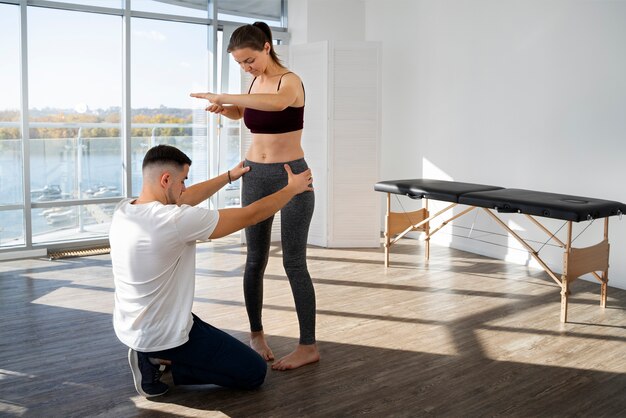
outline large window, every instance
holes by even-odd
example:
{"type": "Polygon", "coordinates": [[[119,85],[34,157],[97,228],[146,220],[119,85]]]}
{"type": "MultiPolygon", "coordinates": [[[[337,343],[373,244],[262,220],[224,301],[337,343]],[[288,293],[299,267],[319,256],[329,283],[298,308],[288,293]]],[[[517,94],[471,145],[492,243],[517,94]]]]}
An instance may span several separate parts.
{"type": "MultiPolygon", "coordinates": [[[[241,77],[238,66],[230,68],[221,49],[232,29],[243,22],[265,20],[280,35],[287,0],[50,0],[35,2],[24,0],[0,0],[0,179],[0,253],[26,249],[105,244],[113,209],[122,198],[138,196],[141,186],[141,162],[150,146],[166,143],[180,147],[193,161],[189,177],[190,185],[231,168],[240,158],[240,122],[221,120],[204,112],[205,101],[190,98],[189,93],[197,91],[239,91],[241,77]],[[217,40],[214,36],[212,6],[217,9],[217,40]],[[228,35],[222,38],[222,27],[228,27],[228,35]]],[[[212,199],[213,208],[239,205],[239,184],[233,184],[212,199]]]]}

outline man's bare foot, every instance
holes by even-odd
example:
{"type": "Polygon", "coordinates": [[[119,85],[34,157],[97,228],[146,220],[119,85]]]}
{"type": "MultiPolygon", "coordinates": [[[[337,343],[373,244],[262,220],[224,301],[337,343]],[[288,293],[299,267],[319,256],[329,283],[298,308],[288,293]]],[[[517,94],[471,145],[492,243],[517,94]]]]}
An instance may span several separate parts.
{"type": "Polygon", "coordinates": [[[317,348],[316,344],[306,345],[299,344],[295,350],[291,353],[272,364],[272,369],[277,370],[288,370],[293,369],[312,363],[319,361],[321,357],[317,348]]]}
{"type": "Polygon", "coordinates": [[[256,332],[251,332],[250,342],[250,346],[257,352],[267,361],[274,360],[274,355],[267,342],[263,331],[256,332]]]}

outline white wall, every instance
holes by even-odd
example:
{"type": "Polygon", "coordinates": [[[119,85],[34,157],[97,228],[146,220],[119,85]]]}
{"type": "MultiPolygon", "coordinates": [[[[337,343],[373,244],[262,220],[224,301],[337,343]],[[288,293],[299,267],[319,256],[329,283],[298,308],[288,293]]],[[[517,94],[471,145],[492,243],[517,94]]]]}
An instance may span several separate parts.
{"type": "Polygon", "coordinates": [[[311,43],[321,41],[365,41],[365,4],[363,0],[288,0],[288,13],[289,31],[291,35],[290,43],[295,44],[311,43]]]}
{"type": "MultiPolygon", "coordinates": [[[[620,177],[626,154],[626,2],[606,0],[471,0],[365,0],[365,39],[383,43],[383,107],[381,179],[428,177],[571,194],[626,202],[626,188],[620,177]]],[[[610,222],[611,266],[609,273],[610,285],[626,289],[626,221],[613,217],[610,222]]],[[[452,246],[496,257],[526,262],[529,258],[506,237],[495,237],[496,242],[512,248],[486,244],[450,235],[439,238],[452,246]]],[[[526,237],[542,242],[547,238],[519,220],[510,217],[510,224],[526,237]]],[[[469,227],[474,219],[481,228],[502,232],[485,217],[468,215],[457,223],[469,227]]],[[[601,228],[598,221],[575,242],[581,247],[595,242],[601,228]]],[[[547,255],[550,266],[560,271],[562,252],[548,248],[547,255]]],[[[404,200],[405,209],[416,204],[404,200]]],[[[559,222],[548,220],[549,225],[559,227],[559,222]]]]}

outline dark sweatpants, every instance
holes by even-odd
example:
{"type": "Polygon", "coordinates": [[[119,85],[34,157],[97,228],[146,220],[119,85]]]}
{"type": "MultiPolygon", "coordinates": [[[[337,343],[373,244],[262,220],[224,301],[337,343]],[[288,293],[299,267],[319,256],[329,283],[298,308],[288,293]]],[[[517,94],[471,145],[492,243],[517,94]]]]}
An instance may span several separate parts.
{"type": "MultiPolygon", "coordinates": [[[[295,196],[281,211],[281,237],[283,257],[283,265],[292,290],[300,329],[300,344],[315,344],[315,318],[316,304],[314,288],[306,265],[306,251],[308,232],[314,208],[314,192],[304,192],[295,196]]],[[[244,294],[251,330],[252,332],[262,331],[263,277],[269,255],[273,217],[256,225],[246,228],[247,257],[244,275],[244,294]]],[[[243,163],[251,169],[242,177],[242,204],[246,206],[285,187],[288,181],[288,176],[283,163],[255,163],[247,160],[243,163]]],[[[304,171],[309,167],[304,159],[287,162],[296,175],[304,171]]]]}
{"type": "Polygon", "coordinates": [[[253,389],[261,385],[265,378],[267,370],[267,363],[258,353],[245,344],[228,334],[204,322],[193,314],[193,325],[189,335],[189,340],[181,346],[165,350],[145,353],[151,357],[173,361],[171,369],[174,384],[181,385],[214,384],[230,388],[245,389],[253,389]]]}

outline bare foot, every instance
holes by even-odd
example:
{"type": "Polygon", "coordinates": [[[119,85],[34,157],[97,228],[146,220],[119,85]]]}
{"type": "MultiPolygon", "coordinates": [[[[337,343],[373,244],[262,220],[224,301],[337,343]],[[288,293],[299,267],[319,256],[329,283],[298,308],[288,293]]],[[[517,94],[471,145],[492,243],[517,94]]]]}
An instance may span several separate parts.
{"type": "Polygon", "coordinates": [[[274,355],[267,342],[263,331],[256,332],[251,332],[250,342],[250,346],[257,352],[267,361],[274,360],[274,355]]]}
{"type": "Polygon", "coordinates": [[[305,345],[299,344],[295,350],[291,353],[272,364],[272,369],[277,370],[288,370],[293,369],[312,363],[319,361],[321,357],[315,344],[309,345],[305,345]]]}

